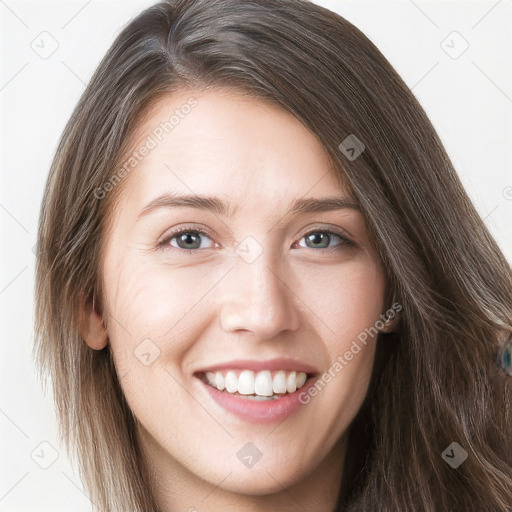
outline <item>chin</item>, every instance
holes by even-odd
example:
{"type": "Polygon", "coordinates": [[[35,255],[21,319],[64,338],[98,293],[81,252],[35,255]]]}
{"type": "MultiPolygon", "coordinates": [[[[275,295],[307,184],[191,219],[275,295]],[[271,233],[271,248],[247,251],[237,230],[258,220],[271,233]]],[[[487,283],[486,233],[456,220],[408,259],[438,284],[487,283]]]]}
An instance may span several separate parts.
{"type": "MultiPolygon", "coordinates": [[[[225,490],[233,493],[251,496],[264,496],[282,492],[284,488],[288,488],[297,482],[299,477],[291,474],[283,474],[280,467],[276,467],[275,470],[260,470],[259,473],[253,474],[254,468],[246,470],[244,469],[232,473],[220,486],[225,490]]],[[[222,480],[221,474],[219,477],[218,481],[222,480]]]]}

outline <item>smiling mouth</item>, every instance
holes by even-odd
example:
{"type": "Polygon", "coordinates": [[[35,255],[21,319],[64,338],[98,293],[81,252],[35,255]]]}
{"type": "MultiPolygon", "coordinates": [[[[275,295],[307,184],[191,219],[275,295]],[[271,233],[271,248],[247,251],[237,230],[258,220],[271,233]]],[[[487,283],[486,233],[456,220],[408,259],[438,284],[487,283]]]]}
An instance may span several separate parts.
{"type": "Polygon", "coordinates": [[[295,392],[303,387],[308,379],[315,375],[299,371],[293,371],[279,370],[275,371],[265,370],[257,371],[232,369],[234,370],[212,371],[199,372],[195,376],[206,384],[218,390],[232,395],[251,400],[276,400],[295,392]]]}

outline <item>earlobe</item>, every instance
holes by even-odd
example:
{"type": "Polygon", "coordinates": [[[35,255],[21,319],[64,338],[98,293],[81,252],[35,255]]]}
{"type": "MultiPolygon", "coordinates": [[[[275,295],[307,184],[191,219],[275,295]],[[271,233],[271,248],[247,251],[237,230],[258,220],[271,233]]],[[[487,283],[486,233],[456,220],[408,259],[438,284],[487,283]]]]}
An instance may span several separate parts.
{"type": "Polygon", "coordinates": [[[394,293],[388,295],[389,299],[388,303],[389,305],[388,309],[380,317],[383,322],[378,329],[382,334],[398,333],[400,330],[401,316],[401,312],[403,308],[399,301],[394,293]]]}
{"type": "Polygon", "coordinates": [[[400,316],[400,310],[397,311],[393,308],[389,308],[385,314],[384,313],[385,320],[381,328],[379,329],[381,333],[386,334],[396,333],[399,332],[400,316]]]}
{"type": "Polygon", "coordinates": [[[83,339],[88,346],[93,349],[98,350],[105,348],[108,342],[108,336],[99,305],[95,302],[94,298],[90,296],[87,298],[82,297],[80,304],[80,333],[83,339]]]}
{"type": "Polygon", "coordinates": [[[398,328],[398,313],[393,319],[389,318],[384,322],[384,326],[379,330],[384,334],[388,334],[397,332],[398,328]]]}

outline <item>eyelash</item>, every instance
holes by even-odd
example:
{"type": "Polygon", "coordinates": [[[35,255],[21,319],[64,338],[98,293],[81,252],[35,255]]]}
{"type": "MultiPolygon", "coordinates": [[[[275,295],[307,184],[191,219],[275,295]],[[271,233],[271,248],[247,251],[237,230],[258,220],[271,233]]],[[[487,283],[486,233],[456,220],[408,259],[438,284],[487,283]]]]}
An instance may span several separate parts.
{"type": "MultiPolygon", "coordinates": [[[[322,234],[333,235],[340,238],[340,242],[336,247],[316,249],[310,248],[311,250],[322,251],[335,252],[340,250],[344,247],[355,247],[355,243],[342,234],[334,231],[323,229],[314,229],[304,234],[300,240],[312,234],[320,233],[322,234]]],[[[157,244],[157,248],[163,251],[168,250],[169,242],[177,236],[186,233],[198,234],[203,235],[209,238],[213,241],[211,236],[204,230],[197,228],[178,228],[172,232],[157,244]]],[[[185,249],[173,247],[176,250],[183,253],[192,254],[196,253],[202,249],[185,249]]],[[[294,246],[298,244],[295,242],[294,246]]]]}

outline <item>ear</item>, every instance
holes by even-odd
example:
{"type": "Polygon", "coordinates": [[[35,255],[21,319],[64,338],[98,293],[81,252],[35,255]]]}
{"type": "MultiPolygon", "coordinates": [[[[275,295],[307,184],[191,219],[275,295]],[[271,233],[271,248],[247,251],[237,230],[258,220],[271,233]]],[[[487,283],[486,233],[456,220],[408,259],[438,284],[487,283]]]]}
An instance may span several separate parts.
{"type": "Polygon", "coordinates": [[[389,318],[386,320],[382,329],[380,329],[380,332],[386,334],[393,333],[398,331],[399,318],[399,314],[398,315],[397,313],[393,319],[389,318]]]}
{"type": "Polygon", "coordinates": [[[88,346],[93,349],[98,350],[105,348],[108,342],[108,338],[107,331],[104,324],[101,309],[98,303],[90,296],[86,298],[84,294],[82,294],[80,304],[80,334],[88,346]]]}
{"type": "Polygon", "coordinates": [[[397,333],[400,331],[401,317],[401,312],[403,308],[396,294],[388,287],[385,294],[385,302],[388,306],[385,312],[380,317],[384,322],[383,326],[379,330],[381,333],[386,334],[397,333]]]}
{"type": "MultiPolygon", "coordinates": [[[[381,333],[386,334],[395,333],[399,332],[400,318],[400,313],[402,308],[395,310],[394,306],[390,306],[384,315],[386,317],[387,317],[382,328],[380,330],[381,333]]],[[[392,303],[396,305],[396,301],[392,303]]]]}

